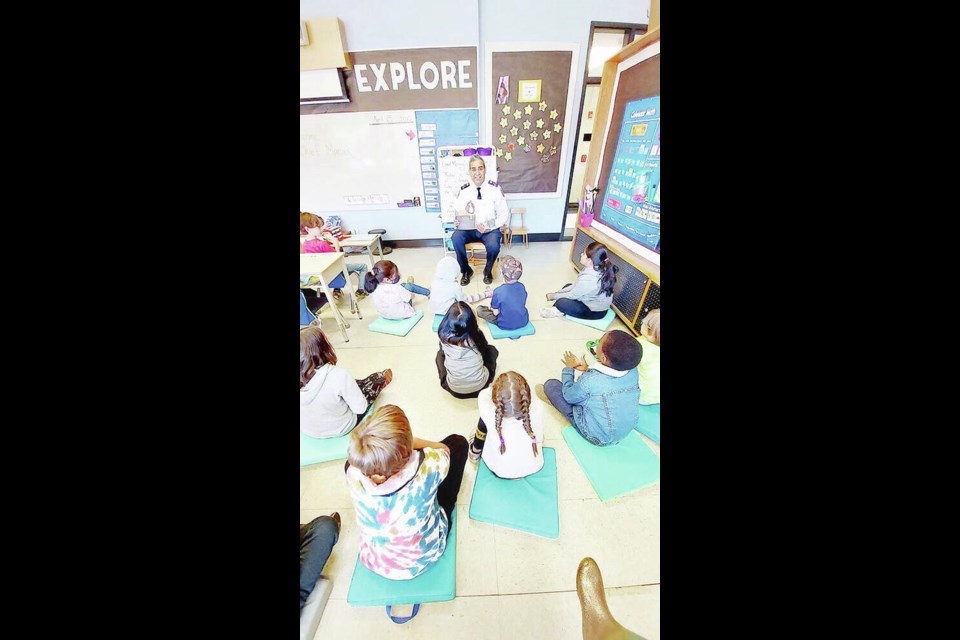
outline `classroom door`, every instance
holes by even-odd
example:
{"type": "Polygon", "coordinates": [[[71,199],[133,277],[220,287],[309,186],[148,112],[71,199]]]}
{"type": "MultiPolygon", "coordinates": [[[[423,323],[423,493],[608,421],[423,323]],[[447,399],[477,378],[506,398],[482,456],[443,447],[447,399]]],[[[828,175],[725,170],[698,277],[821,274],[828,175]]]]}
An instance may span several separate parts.
{"type": "Polygon", "coordinates": [[[583,194],[584,178],[586,163],[593,132],[593,125],[596,120],[596,108],[599,96],[600,84],[592,84],[585,87],[583,110],[581,114],[580,131],[575,155],[569,204],[575,206],[583,194]]]}

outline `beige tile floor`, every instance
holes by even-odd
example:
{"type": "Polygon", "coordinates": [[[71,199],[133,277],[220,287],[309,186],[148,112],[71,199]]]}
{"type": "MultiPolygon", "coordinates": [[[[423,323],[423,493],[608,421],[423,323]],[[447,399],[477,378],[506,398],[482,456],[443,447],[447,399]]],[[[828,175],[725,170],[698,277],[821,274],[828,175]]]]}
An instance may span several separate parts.
{"type": "MultiPolygon", "coordinates": [[[[324,572],[334,584],[315,638],[390,638],[581,639],[581,617],[575,582],[576,569],[582,557],[593,556],[603,573],[609,607],[620,623],[650,640],[660,639],[660,484],[602,503],[558,431],[567,423],[553,408],[545,412],[545,442],[557,452],[560,538],[552,540],[468,519],[468,511],[477,469],[468,461],[459,495],[456,598],[450,602],[424,604],[416,618],[400,626],[389,621],[383,607],[352,607],[345,602],[359,546],[354,510],[343,480],[342,459],[300,469],[300,523],[339,510],[344,527],[324,572]]],[[[341,364],[359,378],[389,366],[395,378],[376,404],[394,403],[404,409],[416,435],[436,441],[455,431],[469,438],[478,420],[476,400],[457,400],[439,388],[434,361],[438,343],[431,329],[432,315],[423,298],[414,295],[414,305],[426,315],[405,338],[370,332],[365,327],[378,316],[368,298],[360,302],[363,321],[351,316],[346,301],[339,307],[350,323],[349,342],[344,341],[328,308],[321,313],[321,326],[332,342],[341,364]]],[[[528,292],[528,310],[538,332],[515,341],[489,339],[499,349],[498,372],[517,370],[533,385],[560,374],[562,352],[586,353],[584,342],[600,337],[598,331],[564,319],[540,319],[539,308],[548,304],[543,295],[575,279],[576,273],[568,260],[571,242],[520,243],[501,251],[517,257],[525,265],[522,280],[528,292]]],[[[429,288],[442,248],[395,249],[387,258],[397,263],[403,278],[413,275],[417,283],[429,288]]],[[[472,294],[485,288],[477,276],[465,289],[472,294]]],[[[659,457],[660,446],[644,438],[659,457]]],[[[398,607],[399,615],[407,615],[411,607],[398,607]]],[[[618,317],[612,328],[626,329],[618,317]]]]}

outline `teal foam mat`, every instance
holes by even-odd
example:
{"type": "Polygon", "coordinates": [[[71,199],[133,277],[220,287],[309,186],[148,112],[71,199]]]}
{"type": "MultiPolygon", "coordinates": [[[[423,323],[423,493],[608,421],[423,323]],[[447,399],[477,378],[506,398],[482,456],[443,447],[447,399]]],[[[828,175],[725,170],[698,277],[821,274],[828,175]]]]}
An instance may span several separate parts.
{"type": "Polygon", "coordinates": [[[614,311],[611,307],[603,318],[592,320],[588,320],[565,315],[564,317],[568,320],[594,328],[601,331],[605,331],[609,328],[616,316],[614,311]]]}
{"type": "Polygon", "coordinates": [[[445,314],[435,314],[432,329],[433,332],[437,332],[441,322],[445,314]]]}
{"type": "Polygon", "coordinates": [[[397,320],[391,320],[379,317],[368,325],[368,330],[371,331],[400,336],[405,336],[423,317],[423,311],[416,311],[416,313],[408,318],[397,320]]]}
{"type": "MultiPolygon", "coordinates": [[[[339,459],[344,459],[348,457],[347,450],[350,433],[335,438],[315,438],[300,432],[300,467],[327,461],[339,459]]],[[[371,415],[375,406],[371,404],[358,424],[371,415]]]]}
{"type": "Polygon", "coordinates": [[[504,330],[500,328],[494,323],[488,321],[487,325],[493,338],[498,339],[508,338],[515,339],[527,335],[532,335],[536,333],[536,331],[532,322],[528,321],[527,325],[518,329],[512,330],[504,330]]]}
{"type": "Polygon", "coordinates": [[[559,522],[557,468],[555,448],[542,446],[541,453],[544,457],[544,467],[535,474],[520,479],[501,479],[491,472],[482,459],[479,464],[468,516],[472,519],[553,539],[559,538],[559,522]]]}
{"type": "Polygon", "coordinates": [[[402,604],[416,604],[454,600],[456,589],[456,534],[457,510],[454,508],[451,528],[444,554],[436,563],[421,574],[411,580],[390,580],[371,571],[361,564],[358,555],[347,597],[347,603],[353,606],[388,606],[402,604]]]}
{"type": "Polygon", "coordinates": [[[639,405],[639,418],[636,430],[651,439],[659,445],[660,443],[660,403],[651,405],[639,405]]]}
{"type": "Polygon", "coordinates": [[[660,478],[660,460],[638,434],[631,431],[625,439],[617,444],[604,447],[596,446],[581,437],[574,427],[568,426],[561,429],[561,433],[601,500],[605,501],[658,482],[660,478]]]}

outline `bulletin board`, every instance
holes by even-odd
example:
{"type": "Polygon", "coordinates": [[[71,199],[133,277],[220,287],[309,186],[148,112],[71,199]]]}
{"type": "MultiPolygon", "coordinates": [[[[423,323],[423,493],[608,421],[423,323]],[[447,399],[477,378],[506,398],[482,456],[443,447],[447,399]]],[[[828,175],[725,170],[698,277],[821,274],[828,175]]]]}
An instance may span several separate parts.
{"type": "Polygon", "coordinates": [[[315,212],[347,212],[353,210],[375,210],[419,205],[423,196],[420,157],[414,111],[386,111],[380,112],[338,113],[300,116],[300,210],[315,212]]]}
{"type": "Polygon", "coordinates": [[[563,151],[569,136],[568,128],[576,115],[573,108],[574,69],[578,62],[578,45],[574,43],[538,43],[522,44],[490,43],[487,49],[487,91],[484,109],[489,118],[490,135],[489,144],[494,147],[499,171],[498,182],[507,196],[534,198],[562,197],[566,184],[561,180],[563,151]]]}

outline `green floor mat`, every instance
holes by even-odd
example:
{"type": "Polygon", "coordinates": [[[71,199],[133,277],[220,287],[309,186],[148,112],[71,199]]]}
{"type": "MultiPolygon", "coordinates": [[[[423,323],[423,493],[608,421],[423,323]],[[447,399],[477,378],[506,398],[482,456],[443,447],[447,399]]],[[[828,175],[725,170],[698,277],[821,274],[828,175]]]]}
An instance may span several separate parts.
{"type": "Polygon", "coordinates": [[[601,331],[605,331],[609,328],[616,316],[615,311],[611,308],[604,317],[594,320],[590,320],[578,318],[568,315],[563,316],[568,320],[588,326],[601,331]]]}
{"type": "Polygon", "coordinates": [[[423,317],[423,311],[416,311],[416,313],[408,318],[397,320],[391,320],[379,317],[368,325],[368,330],[371,331],[401,336],[405,336],[423,317]]]}
{"type": "Polygon", "coordinates": [[[526,335],[532,335],[536,333],[535,327],[530,321],[523,327],[512,330],[505,330],[500,328],[494,323],[488,321],[487,325],[494,339],[501,339],[506,338],[517,339],[526,335]]]}
{"type": "Polygon", "coordinates": [[[478,469],[468,516],[472,519],[553,539],[559,538],[559,517],[556,452],[554,448],[542,447],[541,453],[544,457],[544,467],[535,474],[520,479],[502,479],[493,474],[481,459],[478,469]]]}
{"type": "Polygon", "coordinates": [[[581,437],[574,427],[568,426],[561,429],[561,433],[601,500],[605,501],[658,482],[660,478],[660,460],[638,434],[631,432],[621,443],[604,447],[596,446],[581,437]]]}
{"type": "Polygon", "coordinates": [[[385,578],[364,567],[360,562],[358,555],[347,597],[347,603],[353,606],[378,606],[448,601],[454,599],[456,590],[456,530],[457,514],[454,508],[452,525],[443,556],[432,566],[415,578],[408,580],[393,580],[385,578]]]}
{"type": "Polygon", "coordinates": [[[651,405],[639,405],[639,418],[638,423],[635,429],[655,442],[660,445],[660,403],[651,405]]]}

